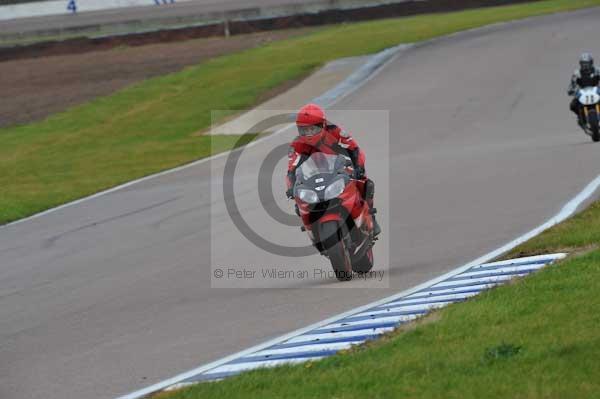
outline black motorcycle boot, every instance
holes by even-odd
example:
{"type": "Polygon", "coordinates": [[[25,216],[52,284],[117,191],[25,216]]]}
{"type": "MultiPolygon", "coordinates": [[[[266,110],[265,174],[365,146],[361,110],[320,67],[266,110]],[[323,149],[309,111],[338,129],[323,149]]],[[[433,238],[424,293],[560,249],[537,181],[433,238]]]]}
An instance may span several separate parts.
{"type": "Polygon", "coordinates": [[[578,114],[577,118],[578,120],[578,124],[581,128],[585,128],[586,124],[586,121],[583,115],[582,114],[578,114]]]}
{"type": "Polygon", "coordinates": [[[381,232],[381,228],[378,222],[377,222],[375,214],[377,213],[377,212],[376,208],[372,208],[371,211],[372,218],[373,222],[373,231],[374,237],[377,237],[381,232]]]}

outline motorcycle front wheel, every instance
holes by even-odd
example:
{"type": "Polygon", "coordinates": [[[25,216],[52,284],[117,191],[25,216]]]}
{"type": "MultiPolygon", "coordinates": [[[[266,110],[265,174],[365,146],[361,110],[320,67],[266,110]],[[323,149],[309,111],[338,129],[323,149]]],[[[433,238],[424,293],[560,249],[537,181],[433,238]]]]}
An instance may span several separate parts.
{"type": "Polygon", "coordinates": [[[337,221],[329,221],[319,225],[319,236],[323,246],[325,248],[336,277],[340,281],[348,281],[352,279],[352,266],[350,256],[343,240],[342,230],[337,221]]]}
{"type": "Polygon", "coordinates": [[[369,248],[362,257],[353,260],[352,264],[352,268],[354,272],[361,273],[367,273],[373,268],[374,260],[373,253],[373,249],[369,248]]]}
{"type": "Polygon", "coordinates": [[[588,122],[590,126],[591,130],[591,136],[593,141],[596,142],[600,141],[600,129],[598,115],[596,111],[591,109],[588,115],[588,122]]]}

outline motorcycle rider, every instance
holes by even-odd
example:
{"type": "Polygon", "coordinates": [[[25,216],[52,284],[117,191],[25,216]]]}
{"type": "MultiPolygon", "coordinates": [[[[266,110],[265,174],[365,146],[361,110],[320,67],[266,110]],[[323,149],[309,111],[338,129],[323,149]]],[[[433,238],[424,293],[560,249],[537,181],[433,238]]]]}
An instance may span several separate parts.
{"type": "MultiPolygon", "coordinates": [[[[591,53],[583,53],[580,57],[579,63],[581,67],[575,71],[571,79],[571,82],[567,91],[569,96],[575,96],[576,94],[581,88],[598,86],[600,83],[600,69],[594,66],[594,59],[591,53]]],[[[574,97],[570,105],[570,110],[576,114],[578,118],[578,122],[580,126],[584,127],[586,122],[583,118],[581,111],[581,105],[578,98],[574,97]]]]}
{"type": "MultiPolygon", "coordinates": [[[[354,171],[354,178],[358,180],[366,179],[365,187],[370,185],[374,191],[374,182],[366,177],[365,162],[365,155],[349,132],[328,121],[322,108],[315,104],[306,104],[297,114],[296,123],[299,135],[291,142],[288,157],[287,190],[286,194],[289,199],[293,198],[293,189],[296,178],[296,169],[315,152],[322,152],[328,154],[340,154],[348,156],[352,162],[354,171]]],[[[374,236],[380,235],[381,229],[375,217],[375,211],[372,198],[366,198],[367,202],[372,211],[374,227],[374,236]]]]}

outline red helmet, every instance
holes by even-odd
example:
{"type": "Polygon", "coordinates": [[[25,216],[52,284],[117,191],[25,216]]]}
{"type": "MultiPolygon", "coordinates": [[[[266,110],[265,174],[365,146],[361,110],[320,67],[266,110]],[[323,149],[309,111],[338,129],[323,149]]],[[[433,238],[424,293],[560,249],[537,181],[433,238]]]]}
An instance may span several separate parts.
{"type": "Polygon", "coordinates": [[[297,115],[296,122],[300,136],[314,136],[320,133],[323,129],[326,120],[324,110],[319,106],[315,104],[308,104],[301,108],[297,115]]]}

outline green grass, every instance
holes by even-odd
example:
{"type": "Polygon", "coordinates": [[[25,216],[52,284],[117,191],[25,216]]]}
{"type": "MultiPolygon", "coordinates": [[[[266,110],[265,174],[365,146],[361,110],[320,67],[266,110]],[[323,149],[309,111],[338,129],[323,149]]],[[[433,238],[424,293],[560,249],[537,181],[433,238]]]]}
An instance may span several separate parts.
{"type": "Polygon", "coordinates": [[[579,253],[564,261],[518,281],[486,292],[467,302],[450,306],[381,339],[319,362],[253,371],[221,382],[200,384],[183,390],[156,395],[161,399],[241,398],[245,399],[296,398],[356,398],[485,399],[551,398],[586,399],[600,397],[600,275],[600,249],[588,249],[600,243],[600,201],[584,212],[516,249],[514,253],[527,254],[556,251],[568,248],[579,253]]]}
{"type": "Polygon", "coordinates": [[[543,254],[551,252],[572,252],[587,251],[600,248],[600,202],[595,202],[584,212],[578,214],[557,226],[544,232],[540,235],[509,252],[507,258],[515,257],[523,255],[532,255],[543,254]]]}
{"type": "MultiPolygon", "coordinates": [[[[253,106],[263,93],[287,81],[304,75],[331,60],[343,57],[372,53],[400,43],[416,42],[458,31],[503,21],[550,13],[600,5],[600,0],[551,0],[519,5],[446,14],[438,14],[328,27],[309,35],[274,43],[240,53],[217,58],[174,74],[149,80],[114,94],[71,109],[34,124],[0,129],[0,224],[15,220],[133,179],[211,155],[210,139],[195,134],[211,126],[211,110],[242,109],[253,106]]],[[[216,137],[214,149],[221,150],[228,149],[237,138],[216,137]]]]}

